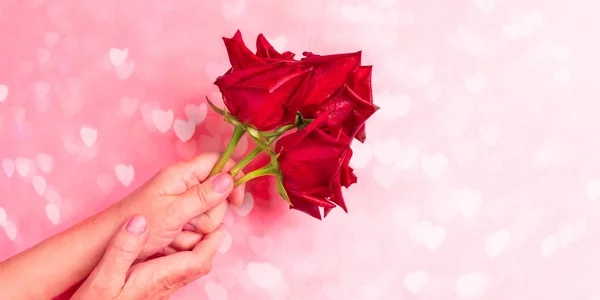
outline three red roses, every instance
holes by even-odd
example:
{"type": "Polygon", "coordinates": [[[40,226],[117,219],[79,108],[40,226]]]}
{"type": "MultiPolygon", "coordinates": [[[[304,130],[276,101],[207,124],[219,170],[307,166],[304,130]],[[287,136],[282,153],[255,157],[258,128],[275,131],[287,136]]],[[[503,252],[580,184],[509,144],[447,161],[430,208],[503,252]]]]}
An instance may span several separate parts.
{"type": "Polygon", "coordinates": [[[290,207],[321,219],[320,207],[324,208],[325,217],[336,205],[347,211],[340,187],[348,187],[357,181],[349,162],[352,155],[350,144],[354,138],[362,142],[366,139],[365,122],[379,108],[373,104],[370,66],[361,66],[361,52],[320,56],[305,51],[303,59],[295,60],[292,52],[278,53],[262,34],[257,37],[255,54],[244,43],[239,30],[232,38],[223,38],[232,67],[215,81],[223,97],[227,112],[217,110],[237,127],[230,145],[235,148],[236,140],[247,131],[259,146],[231,170],[233,175],[238,172],[258,153],[266,152],[272,155],[271,164],[247,174],[237,183],[245,182],[262,175],[277,175],[280,194],[290,203],[290,207]],[[283,135],[292,128],[297,131],[283,135]],[[275,141],[275,147],[270,146],[275,141]]]}

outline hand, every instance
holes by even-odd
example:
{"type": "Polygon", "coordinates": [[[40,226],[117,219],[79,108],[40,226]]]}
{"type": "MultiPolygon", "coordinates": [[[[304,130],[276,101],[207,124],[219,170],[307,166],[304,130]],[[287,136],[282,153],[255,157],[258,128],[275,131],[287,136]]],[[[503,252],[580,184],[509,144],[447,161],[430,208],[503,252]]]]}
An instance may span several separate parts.
{"type": "MultiPolygon", "coordinates": [[[[59,295],[56,299],[69,299],[84,278],[88,277],[101,260],[108,246],[121,225],[133,215],[142,215],[147,222],[147,236],[137,252],[137,260],[142,261],[157,253],[166,255],[156,260],[150,260],[151,264],[142,263],[138,265],[151,266],[161,264],[165,272],[171,268],[171,260],[175,260],[179,257],[190,260],[181,267],[191,262],[191,255],[201,250],[193,250],[199,242],[210,239],[211,233],[222,223],[229,204],[238,205],[242,202],[244,191],[243,185],[233,189],[233,180],[226,172],[207,178],[219,158],[219,153],[201,155],[189,161],[170,165],[165,168],[130,195],[101,212],[90,217],[62,232],[0,263],[0,289],[5,299],[45,299],[59,295]],[[47,270],[62,270],[60,276],[47,276],[47,270]],[[33,261],[36,268],[31,267],[33,261]]],[[[229,170],[235,163],[229,160],[223,171],[229,170]]],[[[111,268],[103,262],[103,268],[111,268]]],[[[200,273],[197,269],[194,274],[200,273]]]]}
{"type": "Polygon", "coordinates": [[[134,262],[144,247],[149,237],[148,224],[142,216],[133,216],[114,236],[101,260],[97,266],[71,299],[100,300],[109,299],[113,300],[128,299],[166,299],[180,288],[192,282],[210,271],[212,263],[212,258],[218,249],[224,237],[224,225],[219,226],[215,231],[207,235],[189,251],[181,251],[177,253],[136,264],[134,262]]]}
{"type": "MultiPolygon", "coordinates": [[[[201,154],[189,161],[167,166],[145,184],[121,201],[109,208],[110,214],[116,217],[115,222],[121,223],[126,218],[132,215],[137,214],[144,216],[150,225],[148,239],[140,253],[138,258],[143,259],[157,253],[171,254],[180,251],[190,250],[202,239],[203,235],[213,232],[222,222],[228,208],[229,203],[225,200],[229,195],[229,202],[236,207],[243,201],[244,189],[243,184],[232,190],[233,180],[227,173],[221,173],[207,179],[208,176],[219,157],[217,153],[201,154]]],[[[227,171],[235,165],[234,161],[229,161],[223,170],[227,171]]]]}

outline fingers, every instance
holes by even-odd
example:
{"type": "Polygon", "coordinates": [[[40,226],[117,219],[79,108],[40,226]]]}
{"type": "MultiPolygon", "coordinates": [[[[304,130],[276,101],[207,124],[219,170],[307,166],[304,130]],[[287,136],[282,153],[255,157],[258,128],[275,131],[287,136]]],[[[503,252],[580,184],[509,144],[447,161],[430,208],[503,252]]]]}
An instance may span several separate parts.
{"type": "Polygon", "coordinates": [[[183,226],[182,230],[185,230],[192,231],[196,229],[194,226],[188,223],[187,223],[183,226]]]}
{"type": "Polygon", "coordinates": [[[173,271],[179,272],[183,274],[188,274],[185,276],[204,275],[211,270],[202,269],[213,260],[212,259],[218,250],[225,236],[225,231],[227,227],[225,224],[220,224],[213,232],[203,236],[203,238],[192,247],[191,251],[180,251],[176,253],[171,253],[174,249],[170,247],[165,248],[165,254],[170,253],[170,259],[178,261],[171,262],[173,267],[173,271]]]}
{"type": "MultiPolygon", "coordinates": [[[[168,195],[175,195],[180,194],[193,187],[194,186],[199,184],[207,179],[214,166],[220,157],[220,153],[204,153],[189,160],[169,165],[160,171],[160,179],[170,181],[165,188],[165,193],[168,195]],[[180,183],[182,184],[171,184],[174,182],[180,183]]],[[[226,172],[230,170],[236,163],[232,160],[228,160],[223,169],[226,172]]]]}
{"type": "Polygon", "coordinates": [[[141,251],[148,237],[146,220],[141,216],[136,215],[131,217],[121,229],[117,233],[107,248],[103,257],[94,271],[107,276],[117,276],[122,275],[124,282],[124,276],[141,251]]]}
{"type": "Polygon", "coordinates": [[[201,241],[204,236],[204,234],[193,231],[183,231],[179,232],[171,244],[165,250],[165,254],[168,255],[167,249],[170,248],[175,251],[188,251],[193,249],[196,244],[201,241]]]}
{"type": "Polygon", "coordinates": [[[132,298],[142,290],[149,295],[170,295],[176,290],[188,284],[209,273],[212,267],[212,260],[215,254],[218,250],[225,236],[226,225],[221,225],[213,232],[207,235],[194,247],[192,251],[183,251],[175,253],[136,265],[129,280],[123,289],[122,295],[124,299],[128,299],[132,298]]]}
{"type": "Polygon", "coordinates": [[[183,230],[179,232],[173,241],[169,246],[176,251],[188,251],[194,248],[194,247],[203,237],[203,236],[212,232],[223,222],[229,206],[228,202],[222,202],[221,204],[194,218],[184,225],[183,230]]]}
{"type": "Polygon", "coordinates": [[[191,219],[188,223],[194,226],[196,232],[204,234],[208,234],[214,231],[223,221],[227,212],[229,205],[227,202],[223,202],[216,207],[202,214],[191,219]]]}
{"type": "MultiPolygon", "coordinates": [[[[171,255],[183,251],[190,251],[194,249],[200,242],[210,238],[212,233],[206,234],[201,234],[196,232],[188,231],[184,231],[179,233],[174,242],[170,245],[166,247],[162,250],[162,255],[171,255]]],[[[217,226],[217,228],[213,231],[221,230],[226,227],[217,226]]]]}
{"type": "Polygon", "coordinates": [[[213,208],[214,208],[223,203],[232,191],[233,187],[233,180],[229,174],[225,173],[220,173],[203,182],[202,184],[196,185],[180,195],[175,203],[173,215],[182,217],[186,222],[194,217],[204,213],[213,208]]]}
{"type": "Polygon", "coordinates": [[[220,247],[225,237],[225,233],[227,226],[226,224],[221,224],[215,231],[205,236],[200,243],[197,244],[192,251],[193,254],[197,263],[201,263],[207,261],[211,261],[213,257],[216,253],[220,247]]]}
{"type": "Polygon", "coordinates": [[[177,195],[182,193],[205,180],[220,157],[218,153],[204,153],[189,160],[169,165],[162,169],[158,177],[160,181],[165,181],[164,188],[165,195],[177,195]]]}
{"type": "MultiPolygon", "coordinates": [[[[233,189],[233,190],[229,197],[229,201],[232,205],[237,207],[241,205],[243,201],[245,190],[245,184],[242,184],[233,189]]],[[[236,180],[244,176],[244,172],[240,172],[233,178],[236,180]]]]}
{"type": "MultiPolygon", "coordinates": [[[[177,195],[181,194],[206,180],[220,156],[220,153],[206,153],[195,157],[187,161],[170,165],[161,172],[160,179],[169,183],[164,185],[164,193],[167,195],[177,195]]],[[[244,194],[244,185],[239,185],[231,194],[229,200],[234,206],[239,206],[242,202],[244,194]]],[[[227,172],[237,163],[230,158],[223,168],[223,172],[227,172]]],[[[236,175],[236,179],[244,176],[241,172],[236,175]]]]}
{"type": "MultiPolygon", "coordinates": [[[[138,256],[145,244],[148,238],[147,221],[141,216],[133,216],[119,229],[109,244],[101,260],[85,282],[80,290],[103,295],[112,294],[116,295],[126,280],[127,272],[138,256]]],[[[73,299],[85,299],[98,297],[98,295],[78,295],[73,299]]]]}
{"type": "Polygon", "coordinates": [[[180,251],[176,249],[171,247],[172,246],[168,246],[163,249],[163,256],[171,255],[179,252],[180,251]]]}

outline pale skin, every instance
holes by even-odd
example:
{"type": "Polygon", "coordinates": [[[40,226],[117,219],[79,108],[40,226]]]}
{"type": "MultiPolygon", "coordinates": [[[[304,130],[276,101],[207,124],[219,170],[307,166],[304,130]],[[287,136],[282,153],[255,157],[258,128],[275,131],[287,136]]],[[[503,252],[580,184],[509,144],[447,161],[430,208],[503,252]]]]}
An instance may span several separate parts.
{"type": "MultiPolygon", "coordinates": [[[[169,165],[127,197],[72,227],[0,263],[0,299],[51,299],[85,279],[71,299],[166,299],[180,288],[210,272],[212,259],[223,240],[225,227],[222,223],[229,205],[239,206],[243,201],[244,185],[233,188],[233,178],[226,173],[220,173],[209,178],[209,174],[220,156],[216,152],[202,155],[188,161],[169,165]],[[158,253],[158,258],[146,259],[158,253]]],[[[225,172],[236,165],[230,160],[224,167],[225,172]]]]}

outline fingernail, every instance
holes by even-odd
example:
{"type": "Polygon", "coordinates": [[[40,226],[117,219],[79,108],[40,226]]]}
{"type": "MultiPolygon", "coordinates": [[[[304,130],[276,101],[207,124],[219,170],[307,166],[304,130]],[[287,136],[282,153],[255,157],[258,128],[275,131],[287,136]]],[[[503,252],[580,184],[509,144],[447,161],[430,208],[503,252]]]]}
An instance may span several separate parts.
{"type": "Polygon", "coordinates": [[[222,173],[218,175],[212,180],[212,184],[214,189],[217,193],[223,193],[229,190],[230,186],[232,185],[232,181],[230,176],[226,174],[222,173]]]}
{"type": "Polygon", "coordinates": [[[185,230],[192,231],[196,230],[195,226],[191,224],[188,223],[184,224],[184,225],[182,229],[185,230]]]}
{"type": "Polygon", "coordinates": [[[146,220],[141,216],[132,216],[134,217],[130,218],[126,226],[126,231],[134,235],[138,236],[142,234],[145,231],[147,224],[146,220]]]}

